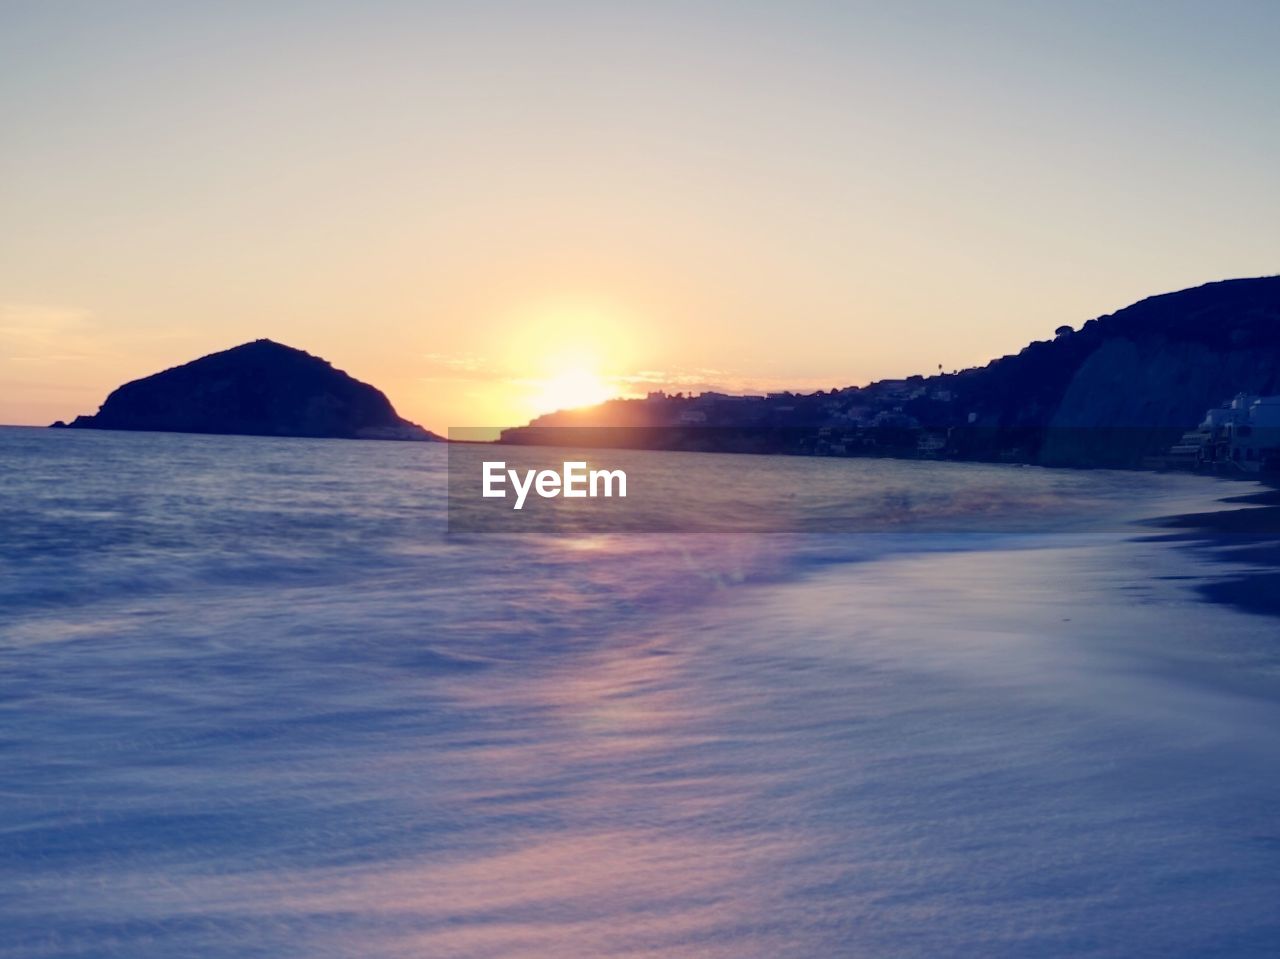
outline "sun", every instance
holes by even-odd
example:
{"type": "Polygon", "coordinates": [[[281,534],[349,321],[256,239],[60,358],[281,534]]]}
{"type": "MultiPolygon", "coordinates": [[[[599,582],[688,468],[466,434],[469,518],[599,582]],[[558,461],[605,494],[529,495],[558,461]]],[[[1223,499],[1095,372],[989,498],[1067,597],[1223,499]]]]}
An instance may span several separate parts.
{"type": "Polygon", "coordinates": [[[539,414],[597,405],[616,395],[616,391],[598,374],[586,366],[573,366],[559,369],[547,377],[534,381],[534,389],[531,406],[539,414]]]}
{"type": "Polygon", "coordinates": [[[629,378],[624,371],[635,367],[637,354],[634,331],[637,326],[627,309],[612,302],[595,302],[585,297],[564,297],[528,303],[502,319],[505,365],[515,374],[509,384],[518,394],[512,406],[527,417],[534,418],[552,413],[596,406],[610,399],[629,395],[629,378]]]}

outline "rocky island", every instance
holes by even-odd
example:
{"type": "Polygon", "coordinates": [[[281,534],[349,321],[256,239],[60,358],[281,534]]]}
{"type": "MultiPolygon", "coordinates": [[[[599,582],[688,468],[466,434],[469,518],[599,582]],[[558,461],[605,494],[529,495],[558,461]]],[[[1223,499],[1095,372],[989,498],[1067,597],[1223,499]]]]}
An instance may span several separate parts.
{"type": "Polygon", "coordinates": [[[113,391],[94,415],[76,417],[69,425],[60,421],[52,426],[70,428],[298,437],[433,441],[442,437],[400,417],[382,391],[356,379],[321,358],[268,339],[258,339],[125,384],[113,391]]]}

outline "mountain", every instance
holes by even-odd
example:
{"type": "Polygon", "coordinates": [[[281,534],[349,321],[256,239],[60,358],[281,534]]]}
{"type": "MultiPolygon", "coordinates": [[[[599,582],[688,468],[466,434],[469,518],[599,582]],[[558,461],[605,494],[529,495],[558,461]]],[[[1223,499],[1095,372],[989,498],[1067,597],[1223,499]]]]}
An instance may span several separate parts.
{"type": "Polygon", "coordinates": [[[1174,434],[1200,423],[1206,411],[1241,392],[1268,395],[1280,392],[1280,276],[1224,281],[1151,298],[1086,324],[1079,332],[1064,338],[1057,359],[1063,371],[1050,398],[1055,399],[1048,425],[1054,430],[1040,457],[1048,464],[1094,457],[1103,465],[1124,465],[1135,456],[1147,455],[1167,447],[1174,434]],[[1090,433],[1111,427],[1129,431],[1113,443],[1090,433]]]}
{"type": "Polygon", "coordinates": [[[407,440],[440,440],[438,436],[400,417],[381,391],[346,374],[319,357],[266,339],[259,339],[120,386],[109,395],[95,415],[76,417],[70,428],[184,432],[188,433],[407,440]]]}
{"type": "Polygon", "coordinates": [[[1166,449],[1202,419],[1206,410],[1241,392],[1263,394],[1280,393],[1280,276],[1223,281],[1152,297],[1085,323],[1079,330],[1061,326],[1052,337],[978,368],[808,394],[772,394],[768,397],[653,395],[644,400],[616,400],[594,408],[556,413],[504,434],[504,441],[517,443],[572,442],[574,437],[548,433],[562,427],[605,427],[619,432],[599,438],[599,444],[775,452],[930,456],[1018,461],[1065,466],[1135,466],[1166,449]]]}

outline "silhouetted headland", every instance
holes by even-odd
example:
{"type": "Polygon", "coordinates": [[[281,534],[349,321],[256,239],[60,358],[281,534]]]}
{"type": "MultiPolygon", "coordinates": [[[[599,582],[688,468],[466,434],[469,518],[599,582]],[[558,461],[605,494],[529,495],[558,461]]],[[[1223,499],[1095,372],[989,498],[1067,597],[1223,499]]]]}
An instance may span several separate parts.
{"type": "MultiPolygon", "coordinates": [[[[264,338],[124,384],[111,393],[95,415],[78,417],[68,425],[72,428],[299,437],[407,440],[440,440],[439,436],[399,416],[386,396],[373,386],[352,377],[318,357],[264,338]]],[[[53,426],[69,426],[59,421],[53,426]]]]}
{"type": "Polygon", "coordinates": [[[785,392],[750,397],[710,392],[696,395],[652,393],[645,399],[615,400],[593,407],[552,413],[502,435],[506,443],[604,446],[848,456],[877,455],[1018,462],[1058,466],[1150,467],[1212,408],[1240,393],[1265,395],[1280,392],[1280,276],[1221,281],[1145,299],[1115,313],[1089,320],[1079,329],[1061,325],[1052,336],[980,367],[804,394],[785,392]]]}

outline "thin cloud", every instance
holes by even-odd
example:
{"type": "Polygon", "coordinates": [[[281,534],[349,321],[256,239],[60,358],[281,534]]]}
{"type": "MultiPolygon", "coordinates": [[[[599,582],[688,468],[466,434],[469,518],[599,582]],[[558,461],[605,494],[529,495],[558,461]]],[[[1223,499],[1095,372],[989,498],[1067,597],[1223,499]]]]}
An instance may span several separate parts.
{"type": "MultiPolygon", "coordinates": [[[[810,392],[836,385],[825,380],[798,378],[761,378],[718,368],[696,367],[687,369],[641,369],[603,377],[604,382],[613,387],[620,398],[641,397],[650,392],[687,393],[719,392],[734,395],[760,395],[770,392],[788,390],[810,392]]],[[[495,364],[487,358],[472,354],[427,353],[420,356],[426,367],[418,377],[421,382],[439,383],[486,382],[502,382],[516,387],[531,388],[545,384],[546,378],[529,376],[495,364]]]]}
{"type": "Polygon", "coordinates": [[[64,362],[100,356],[102,352],[92,314],[85,310],[57,306],[13,303],[0,305],[0,359],[21,362],[64,362]]]}
{"type": "Polygon", "coordinates": [[[485,358],[470,354],[453,355],[433,352],[421,355],[425,368],[418,378],[424,382],[460,382],[482,380],[490,380],[503,377],[501,371],[495,370],[485,358]]]}

